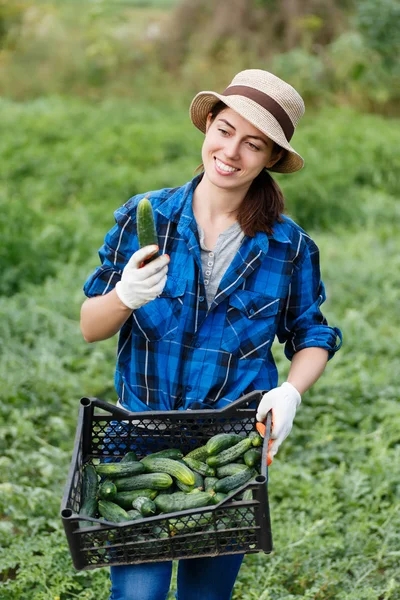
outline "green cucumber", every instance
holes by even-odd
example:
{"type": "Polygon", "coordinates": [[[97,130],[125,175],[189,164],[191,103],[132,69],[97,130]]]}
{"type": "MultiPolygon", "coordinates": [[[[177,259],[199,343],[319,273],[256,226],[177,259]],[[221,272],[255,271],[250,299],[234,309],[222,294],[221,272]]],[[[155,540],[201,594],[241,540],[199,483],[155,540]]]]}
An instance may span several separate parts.
{"type": "Polygon", "coordinates": [[[138,460],[136,453],[134,451],[130,451],[126,453],[121,460],[122,463],[129,462],[137,462],[138,460]]]}
{"type": "Polygon", "coordinates": [[[143,464],[148,472],[153,473],[163,473],[171,475],[182,483],[190,486],[195,484],[195,477],[193,472],[185,465],[178,461],[167,458],[154,458],[150,455],[141,460],[141,464],[143,464]]]}
{"type": "Polygon", "coordinates": [[[227,493],[231,492],[242,485],[246,483],[255,476],[255,472],[253,468],[246,467],[246,469],[239,472],[233,475],[228,476],[221,479],[217,482],[214,489],[218,494],[218,492],[227,493]]]}
{"type": "Polygon", "coordinates": [[[214,487],[217,481],[218,481],[218,477],[206,477],[204,480],[204,487],[205,491],[212,490],[214,490],[214,487]]]}
{"type": "MultiPolygon", "coordinates": [[[[118,492],[135,490],[143,488],[149,488],[157,490],[161,490],[169,488],[173,484],[173,480],[171,476],[164,472],[152,472],[137,475],[135,476],[116,479],[115,482],[118,492]]],[[[161,460],[169,460],[167,459],[158,459],[161,460]]]]}
{"type": "Polygon", "coordinates": [[[169,534],[168,533],[162,526],[156,525],[151,529],[150,534],[151,536],[157,539],[164,539],[169,538],[169,534]]]}
{"type": "Polygon", "coordinates": [[[121,507],[113,502],[101,500],[98,503],[99,512],[102,517],[108,521],[116,523],[132,520],[126,511],[121,507]]]}
{"type": "Polygon", "coordinates": [[[113,501],[117,493],[117,489],[115,485],[112,481],[108,480],[105,480],[99,487],[98,495],[100,499],[113,501]]]}
{"type": "Polygon", "coordinates": [[[195,485],[191,486],[186,486],[188,485],[183,484],[177,480],[176,479],[176,483],[179,490],[185,493],[190,493],[196,489],[195,485]]]}
{"type": "Polygon", "coordinates": [[[203,476],[211,477],[215,476],[215,469],[214,469],[205,463],[193,458],[187,456],[182,459],[187,465],[191,470],[196,472],[203,476]]]}
{"type": "Polygon", "coordinates": [[[96,466],[97,473],[101,475],[105,475],[110,478],[122,477],[129,476],[137,475],[145,472],[144,466],[141,462],[131,461],[126,462],[110,463],[103,463],[96,466]]]}
{"type": "Polygon", "coordinates": [[[242,486],[243,488],[243,484],[241,484],[231,490],[230,490],[228,494],[233,496],[232,501],[236,502],[241,500],[242,499],[243,491],[242,486]],[[238,492],[241,491],[241,493],[238,492]]]}
{"type": "Polygon", "coordinates": [[[140,512],[143,517],[147,517],[152,515],[156,513],[157,507],[153,501],[146,497],[137,497],[132,503],[132,507],[140,512]]]}
{"type": "Polygon", "coordinates": [[[250,501],[253,500],[253,490],[250,488],[249,488],[244,491],[242,496],[242,500],[246,501],[250,501]]]}
{"type": "MultiPolygon", "coordinates": [[[[96,498],[88,498],[82,505],[79,512],[79,516],[90,517],[95,518],[97,515],[98,503],[96,498]]],[[[80,528],[84,527],[88,527],[96,525],[95,523],[88,521],[79,521],[79,526],[80,528]]]]}
{"type": "Polygon", "coordinates": [[[186,454],[184,458],[190,458],[204,462],[208,456],[207,448],[205,444],[202,446],[198,447],[186,454]]]}
{"type": "Polygon", "coordinates": [[[243,457],[244,459],[245,464],[249,467],[255,467],[259,465],[261,461],[262,451],[263,450],[259,447],[253,447],[246,451],[243,457]]]}
{"type": "Polygon", "coordinates": [[[205,525],[209,525],[212,518],[212,512],[208,512],[197,516],[197,518],[193,518],[189,519],[185,518],[184,521],[175,518],[169,519],[169,526],[172,537],[173,536],[179,533],[185,533],[185,529],[192,530],[205,525]]]}
{"type": "Polygon", "coordinates": [[[247,507],[246,506],[237,508],[232,516],[232,520],[233,522],[231,526],[235,528],[248,527],[248,524],[254,522],[254,509],[251,507],[247,507]]]}
{"type": "Polygon", "coordinates": [[[227,494],[220,492],[216,493],[215,493],[211,500],[211,504],[216,505],[227,497],[227,494]]]}
{"type": "MultiPolygon", "coordinates": [[[[137,206],[137,231],[139,244],[140,248],[150,245],[159,245],[154,219],[152,206],[147,196],[140,200],[137,206]]],[[[146,265],[149,261],[150,262],[160,255],[159,250],[144,261],[146,265]]]]}
{"type": "Polygon", "coordinates": [[[173,494],[157,496],[154,501],[159,511],[163,513],[177,512],[180,511],[197,508],[204,506],[210,503],[213,495],[211,492],[200,492],[193,494],[186,494],[181,492],[177,492],[173,494]]]}
{"type": "MultiPolygon", "coordinates": [[[[97,516],[98,504],[97,500],[98,488],[98,477],[95,469],[91,464],[87,464],[83,467],[82,480],[81,507],[79,511],[79,515],[95,518],[97,516]]],[[[84,527],[93,526],[94,523],[86,521],[79,521],[79,528],[84,527]]]]}
{"type": "Polygon", "coordinates": [[[217,468],[217,476],[219,479],[223,478],[227,476],[233,475],[246,469],[247,465],[243,463],[238,463],[234,462],[236,463],[229,463],[223,466],[217,468]]]}
{"type": "Polygon", "coordinates": [[[148,455],[144,458],[152,457],[153,458],[168,458],[172,459],[177,460],[181,459],[183,457],[183,453],[178,449],[174,448],[168,448],[170,449],[165,449],[148,455]]]}
{"type": "Polygon", "coordinates": [[[237,434],[221,433],[215,435],[209,439],[206,445],[207,451],[209,456],[214,456],[227,449],[242,441],[244,437],[237,434]]]}
{"type": "Polygon", "coordinates": [[[87,464],[83,467],[82,482],[82,500],[81,505],[85,504],[88,500],[97,498],[98,488],[98,477],[95,468],[91,464],[87,464]]]}
{"type": "Polygon", "coordinates": [[[263,444],[263,439],[257,431],[252,431],[248,436],[252,441],[252,445],[255,447],[261,447],[263,444]]]}
{"type": "Polygon", "coordinates": [[[143,518],[143,516],[141,512],[136,509],[131,509],[127,511],[127,513],[130,518],[130,520],[134,520],[143,518]]]}
{"type": "MultiPolygon", "coordinates": [[[[179,489],[176,484],[177,480],[173,479],[173,482],[171,486],[170,487],[159,490],[157,495],[164,494],[171,494],[179,491],[179,489]]],[[[190,491],[194,488],[192,488],[188,491],[190,491]]]]}
{"type": "Polygon", "coordinates": [[[248,450],[252,446],[252,442],[250,438],[246,438],[225,450],[214,456],[210,456],[207,460],[207,464],[213,467],[219,467],[229,463],[233,462],[248,450]]]}
{"type": "Polygon", "coordinates": [[[141,488],[136,490],[118,492],[114,498],[113,501],[118,504],[123,508],[127,510],[132,508],[133,502],[136,498],[141,497],[146,497],[152,500],[157,496],[158,492],[157,490],[149,489],[150,488],[145,489],[141,488]]]}
{"type": "Polygon", "coordinates": [[[200,473],[194,472],[195,480],[195,485],[194,483],[195,489],[200,489],[198,490],[204,491],[204,478],[200,473]]]}
{"type": "Polygon", "coordinates": [[[184,492],[189,493],[195,490],[198,490],[203,491],[204,489],[204,480],[202,476],[198,473],[194,471],[195,480],[195,484],[193,486],[189,486],[184,484],[178,480],[176,480],[176,485],[179,489],[180,490],[184,492]]]}

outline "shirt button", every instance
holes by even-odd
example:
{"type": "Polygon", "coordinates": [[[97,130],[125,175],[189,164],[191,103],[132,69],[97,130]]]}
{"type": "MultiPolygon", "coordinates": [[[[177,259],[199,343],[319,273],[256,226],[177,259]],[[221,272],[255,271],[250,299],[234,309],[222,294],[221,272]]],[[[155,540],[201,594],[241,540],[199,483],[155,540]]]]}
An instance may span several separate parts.
{"type": "Polygon", "coordinates": [[[210,252],[209,255],[209,257],[214,257],[214,253],[212,252],[210,252]]]}
{"type": "Polygon", "coordinates": [[[192,390],[192,386],[188,385],[187,387],[186,385],[186,391],[190,392],[192,390]]]}
{"type": "Polygon", "coordinates": [[[254,310],[253,308],[249,310],[249,314],[252,315],[253,315],[255,311],[254,310]]]}
{"type": "Polygon", "coordinates": [[[212,273],[210,271],[206,271],[205,275],[206,274],[208,276],[212,273]]]}
{"type": "Polygon", "coordinates": [[[209,261],[208,264],[208,266],[212,267],[213,266],[213,262],[211,261],[209,261]]]}
{"type": "Polygon", "coordinates": [[[193,345],[197,348],[199,348],[201,345],[202,344],[198,341],[193,345]]]}
{"type": "Polygon", "coordinates": [[[207,285],[209,282],[209,280],[204,280],[205,285],[207,285]]]}
{"type": "Polygon", "coordinates": [[[202,296],[199,297],[199,302],[203,302],[204,301],[204,297],[202,296]]]}

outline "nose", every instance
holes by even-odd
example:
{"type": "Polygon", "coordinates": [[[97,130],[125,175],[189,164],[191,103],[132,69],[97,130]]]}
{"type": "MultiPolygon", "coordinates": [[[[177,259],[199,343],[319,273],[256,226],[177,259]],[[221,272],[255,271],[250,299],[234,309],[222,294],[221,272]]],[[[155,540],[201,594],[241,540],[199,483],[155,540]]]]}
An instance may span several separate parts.
{"type": "Polygon", "coordinates": [[[240,141],[232,138],[225,140],[224,153],[226,157],[232,160],[236,160],[239,158],[240,152],[240,141]]]}

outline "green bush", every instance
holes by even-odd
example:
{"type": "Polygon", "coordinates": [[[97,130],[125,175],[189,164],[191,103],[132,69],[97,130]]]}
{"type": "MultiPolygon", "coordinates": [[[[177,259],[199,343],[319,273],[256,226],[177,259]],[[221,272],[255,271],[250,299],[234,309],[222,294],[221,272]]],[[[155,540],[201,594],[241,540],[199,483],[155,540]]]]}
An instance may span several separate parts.
{"type": "Polygon", "coordinates": [[[188,98],[200,89],[221,88],[228,84],[235,72],[249,67],[271,70],[292,83],[305,97],[309,106],[351,105],[359,110],[398,115],[400,80],[399,66],[398,4],[393,0],[378,3],[372,0],[319,3],[311,2],[297,3],[295,16],[287,4],[269,0],[249,2],[241,0],[233,14],[230,2],[158,0],[123,0],[112,2],[83,0],[76,11],[77,0],[36,2],[32,0],[20,0],[12,4],[0,0],[0,43],[3,49],[0,76],[0,94],[18,100],[54,94],[78,95],[97,100],[111,96],[160,106],[175,103],[179,88],[179,98],[188,98]],[[26,72],[34,72],[36,77],[26,77],[26,72]]]}
{"type": "MultiPolygon", "coordinates": [[[[383,193],[394,199],[399,193],[399,179],[397,174],[400,166],[400,155],[397,149],[396,129],[391,122],[376,116],[357,114],[349,109],[335,110],[330,109],[306,116],[293,140],[294,146],[305,159],[305,166],[303,170],[293,175],[277,177],[285,193],[289,213],[306,228],[334,229],[338,226],[360,227],[368,218],[368,209],[365,203],[365,194],[382,196],[383,193]]],[[[396,206],[393,200],[391,207],[396,206]]]]}
{"type": "Polygon", "coordinates": [[[200,159],[196,159],[195,129],[186,125],[178,139],[176,133],[188,119],[186,114],[171,110],[164,112],[133,107],[128,103],[122,103],[118,109],[111,102],[95,105],[71,100],[67,102],[55,98],[36,101],[23,107],[6,101],[0,102],[1,110],[7,111],[8,119],[0,123],[0,186],[0,222],[3,233],[0,254],[0,266],[4,275],[0,282],[0,294],[13,294],[27,283],[41,283],[45,278],[54,274],[59,266],[70,261],[80,263],[93,254],[93,250],[101,245],[104,234],[113,224],[113,211],[135,194],[143,190],[171,186],[179,182],[182,169],[190,176],[200,159]]]}
{"type": "Polygon", "coordinates": [[[272,59],[270,70],[275,74],[288,82],[299,91],[304,99],[306,104],[308,100],[313,101],[317,98],[317,104],[320,106],[331,100],[329,88],[326,85],[324,70],[325,70],[324,64],[321,56],[317,56],[302,48],[298,48],[286,53],[278,54],[272,59]]]}
{"type": "Polygon", "coordinates": [[[378,3],[373,0],[361,0],[356,3],[356,9],[355,18],[357,26],[363,35],[367,45],[380,54],[383,58],[388,69],[393,69],[397,70],[397,77],[400,73],[398,58],[400,53],[400,38],[399,34],[400,6],[398,0],[382,0],[378,3]]]}

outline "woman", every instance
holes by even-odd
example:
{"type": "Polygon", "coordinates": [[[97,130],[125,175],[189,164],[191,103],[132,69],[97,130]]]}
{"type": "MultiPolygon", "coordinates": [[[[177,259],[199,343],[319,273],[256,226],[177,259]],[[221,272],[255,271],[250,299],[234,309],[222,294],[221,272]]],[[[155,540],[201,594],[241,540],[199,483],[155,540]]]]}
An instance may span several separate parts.
{"type": "MultiPolygon", "coordinates": [[[[271,459],[289,433],[303,393],[320,377],[328,360],[340,348],[340,330],[329,327],[319,309],[326,295],[320,278],[318,249],[309,236],[289,218],[283,216],[284,198],[268,171],[287,173],[299,170],[304,161],[289,143],[304,109],[302,98],[290,85],[270,73],[260,70],[247,70],[237,74],[224,93],[200,92],[192,101],[190,113],[193,124],[206,134],[202,150],[203,172],[182,187],[160,190],[134,197],[115,213],[116,224],[106,236],[100,255],[102,264],[85,283],[85,293],[89,297],[82,306],[81,326],[85,341],[92,342],[108,338],[120,331],[115,382],[120,405],[130,411],[185,409],[204,406],[220,408],[253,390],[268,389],[258,406],[257,419],[261,422],[271,408],[273,416],[271,459]],[[149,195],[155,215],[161,255],[143,267],[142,262],[159,249],[154,245],[139,250],[136,229],[136,206],[144,195],[149,195]],[[270,348],[276,334],[292,364],[286,381],[278,388],[278,375],[270,348]]],[[[181,560],[178,571],[178,599],[183,600],[229,600],[243,555],[181,560]]],[[[112,600],[162,600],[168,595],[172,564],[165,562],[111,568],[112,600]]]]}

